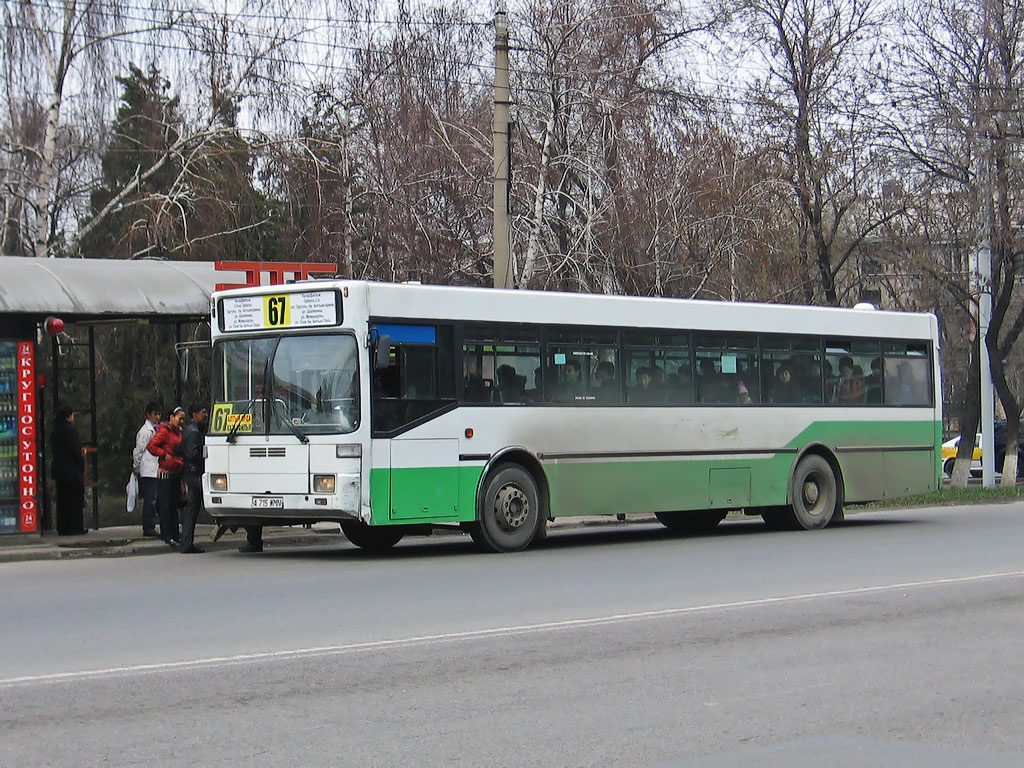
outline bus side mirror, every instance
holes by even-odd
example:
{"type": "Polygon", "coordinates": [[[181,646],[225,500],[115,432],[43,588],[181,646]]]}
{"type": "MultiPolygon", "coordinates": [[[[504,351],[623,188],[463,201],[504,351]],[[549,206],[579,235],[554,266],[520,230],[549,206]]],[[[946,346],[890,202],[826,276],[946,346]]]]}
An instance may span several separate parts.
{"type": "Polygon", "coordinates": [[[378,335],[375,340],[374,345],[374,368],[377,370],[385,369],[389,366],[390,360],[390,352],[391,340],[389,335],[378,335]]]}
{"type": "Polygon", "coordinates": [[[179,351],[178,371],[181,384],[187,384],[189,364],[189,350],[186,348],[184,348],[179,351]]]}

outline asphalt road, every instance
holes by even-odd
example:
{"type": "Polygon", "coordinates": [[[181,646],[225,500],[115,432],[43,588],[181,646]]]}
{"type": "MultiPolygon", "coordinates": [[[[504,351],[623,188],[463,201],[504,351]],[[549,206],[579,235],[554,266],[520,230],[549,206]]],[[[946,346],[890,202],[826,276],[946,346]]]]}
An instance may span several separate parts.
{"type": "Polygon", "coordinates": [[[351,765],[901,766],[1023,766],[1024,504],[859,513],[837,528],[811,533],[771,533],[755,522],[727,523],[714,535],[675,539],[658,526],[632,525],[558,531],[543,547],[516,555],[482,555],[461,537],[404,540],[389,557],[369,557],[348,546],[269,551],[257,557],[230,553],[0,564],[0,765],[351,765]]]}

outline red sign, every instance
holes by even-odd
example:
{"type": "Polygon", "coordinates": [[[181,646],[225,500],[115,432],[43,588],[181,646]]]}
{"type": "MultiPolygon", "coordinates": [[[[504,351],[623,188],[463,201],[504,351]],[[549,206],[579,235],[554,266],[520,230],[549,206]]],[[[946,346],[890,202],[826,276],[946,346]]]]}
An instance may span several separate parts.
{"type": "Polygon", "coordinates": [[[336,276],[337,265],[328,263],[225,261],[215,261],[215,271],[232,271],[245,273],[245,283],[216,283],[216,291],[237,288],[261,286],[263,274],[269,275],[269,285],[280,285],[289,280],[300,281],[308,280],[314,276],[336,276]]]}
{"type": "Polygon", "coordinates": [[[37,493],[36,404],[34,352],[34,344],[30,342],[19,342],[17,351],[18,457],[20,496],[20,531],[25,532],[35,532],[39,527],[37,493]]]}

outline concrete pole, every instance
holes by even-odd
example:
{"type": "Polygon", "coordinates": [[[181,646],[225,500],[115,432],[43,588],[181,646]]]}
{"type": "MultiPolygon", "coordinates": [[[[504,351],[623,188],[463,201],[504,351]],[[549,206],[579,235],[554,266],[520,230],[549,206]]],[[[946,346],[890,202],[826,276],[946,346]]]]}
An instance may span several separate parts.
{"type": "MultiPolygon", "coordinates": [[[[990,324],[992,309],[992,291],[991,286],[992,272],[991,253],[987,235],[982,242],[978,255],[979,306],[978,313],[979,317],[978,330],[980,341],[980,418],[982,441],[982,477],[984,487],[991,488],[995,487],[994,413],[994,400],[989,351],[986,339],[990,324]]],[[[987,213],[989,206],[984,205],[982,210],[987,213]]],[[[984,225],[987,227],[987,217],[984,225]]]]}
{"type": "Polygon", "coordinates": [[[496,11],[495,34],[494,120],[493,124],[494,178],[493,192],[494,242],[493,263],[495,288],[513,288],[510,253],[509,196],[509,182],[510,178],[509,155],[510,100],[507,14],[503,6],[496,11]]]}
{"type": "MultiPolygon", "coordinates": [[[[994,402],[990,360],[987,339],[991,319],[992,303],[991,223],[992,215],[992,196],[990,172],[991,164],[990,144],[987,119],[978,123],[976,153],[977,163],[976,182],[978,190],[979,244],[976,266],[976,274],[978,297],[978,331],[980,342],[980,418],[982,441],[982,471],[983,487],[995,488],[994,421],[994,402]]],[[[988,42],[990,17],[988,0],[983,0],[984,34],[988,42]]]]}

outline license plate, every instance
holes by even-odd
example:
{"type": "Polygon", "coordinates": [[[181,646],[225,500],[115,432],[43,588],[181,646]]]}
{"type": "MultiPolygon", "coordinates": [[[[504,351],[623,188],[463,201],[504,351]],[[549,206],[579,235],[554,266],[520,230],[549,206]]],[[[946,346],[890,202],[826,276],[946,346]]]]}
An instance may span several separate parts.
{"type": "Polygon", "coordinates": [[[284,504],[283,497],[277,496],[272,496],[268,497],[252,497],[252,507],[260,509],[284,509],[284,504]]]}

